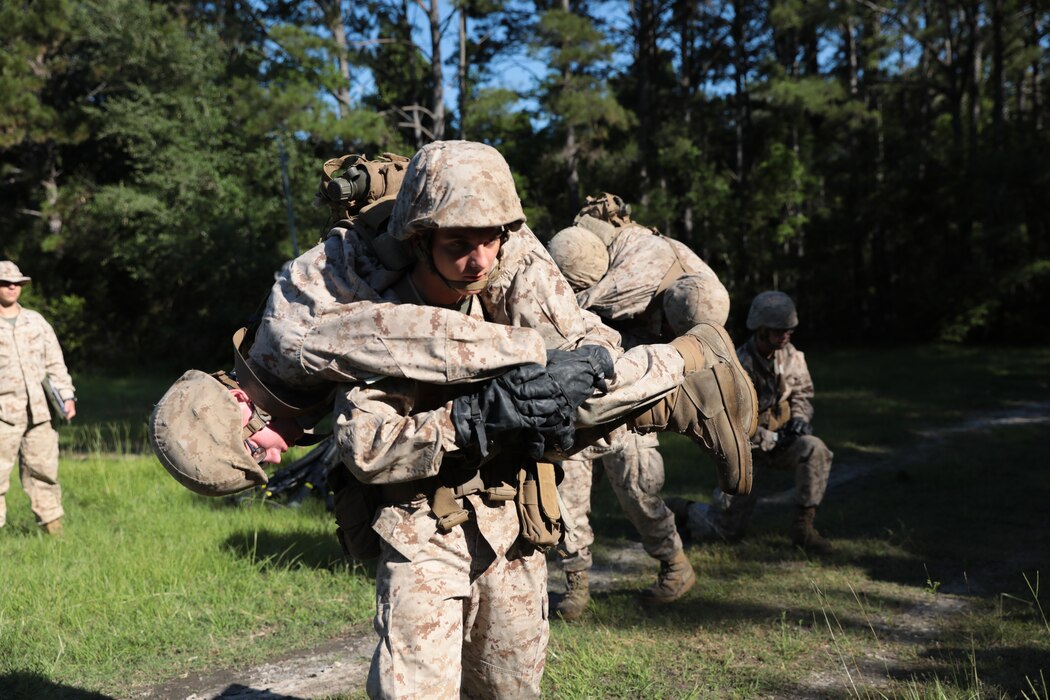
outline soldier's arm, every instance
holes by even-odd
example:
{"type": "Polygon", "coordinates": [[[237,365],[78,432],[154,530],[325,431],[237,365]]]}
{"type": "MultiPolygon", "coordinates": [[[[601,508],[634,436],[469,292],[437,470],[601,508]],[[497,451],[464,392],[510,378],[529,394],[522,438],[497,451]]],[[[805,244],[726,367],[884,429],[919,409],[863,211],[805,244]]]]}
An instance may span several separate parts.
{"type": "Polygon", "coordinates": [[[335,435],[340,457],[357,479],[365,483],[393,483],[421,479],[438,474],[444,453],[456,450],[455,431],[451,418],[451,402],[432,410],[413,413],[418,401],[416,384],[405,380],[386,379],[371,386],[354,386],[337,398],[335,435]]]}
{"type": "Polygon", "coordinates": [[[789,399],[792,417],[811,422],[814,414],[812,399],[814,395],[814,387],[804,354],[796,349],[792,349],[784,369],[785,380],[792,389],[789,399]]]}
{"type": "Polygon", "coordinates": [[[545,363],[544,340],[533,330],[486,323],[452,310],[385,301],[372,284],[388,284],[399,275],[376,268],[361,249],[360,240],[334,236],[294,261],[281,274],[271,292],[251,353],[253,363],[295,388],[309,388],[325,382],[353,382],[377,375],[443,384],[491,378],[514,366],[530,362],[545,363]]]}
{"type": "Polygon", "coordinates": [[[504,247],[503,268],[483,294],[482,300],[490,317],[498,323],[535,330],[540,333],[547,349],[571,349],[588,344],[601,345],[610,351],[615,359],[622,352],[619,334],[603,324],[598,316],[581,308],[573,291],[544,247],[524,225],[519,231],[511,233],[504,247]]]}
{"type": "Polygon", "coordinates": [[[72,401],[75,397],[75,388],[65,363],[62,351],[56,335],[52,327],[41,319],[44,347],[43,361],[45,374],[50,378],[64,401],[72,401]]]}

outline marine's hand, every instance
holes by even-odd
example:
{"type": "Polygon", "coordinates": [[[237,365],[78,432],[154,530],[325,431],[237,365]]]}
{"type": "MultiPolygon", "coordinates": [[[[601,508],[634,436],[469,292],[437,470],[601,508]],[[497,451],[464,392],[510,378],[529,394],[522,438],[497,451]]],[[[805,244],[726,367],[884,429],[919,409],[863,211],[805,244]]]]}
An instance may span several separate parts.
{"type": "Polygon", "coordinates": [[[792,433],[797,436],[806,435],[812,435],[813,431],[811,424],[807,421],[801,418],[793,417],[783,426],[782,430],[789,433],[792,433]]]}
{"type": "Polygon", "coordinates": [[[596,345],[584,345],[572,351],[558,350],[549,350],[547,354],[547,370],[551,377],[561,388],[574,412],[585,401],[593,395],[595,388],[607,391],[606,378],[613,376],[614,366],[611,355],[606,348],[596,345]]]}
{"type": "Polygon", "coordinates": [[[457,445],[463,448],[477,447],[484,459],[497,441],[506,442],[507,433],[513,433],[524,442],[530,455],[537,459],[543,453],[544,436],[564,442],[563,433],[572,430],[572,411],[561,389],[542,365],[526,364],[512,369],[500,376],[480,385],[477,391],[460,397],[453,401],[451,418],[455,429],[457,445]]]}

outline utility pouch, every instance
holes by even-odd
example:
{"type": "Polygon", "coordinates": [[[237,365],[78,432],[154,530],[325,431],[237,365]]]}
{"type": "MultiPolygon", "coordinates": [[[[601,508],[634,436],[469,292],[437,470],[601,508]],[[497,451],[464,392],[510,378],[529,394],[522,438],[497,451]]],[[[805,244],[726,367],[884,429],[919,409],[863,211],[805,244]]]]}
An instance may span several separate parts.
{"type": "Polygon", "coordinates": [[[556,481],[556,473],[554,465],[550,463],[537,463],[528,465],[519,471],[516,502],[521,530],[521,537],[541,551],[549,549],[560,541],[563,533],[556,481]]]}
{"type": "Polygon", "coordinates": [[[378,558],[380,552],[380,537],[371,526],[382,503],[381,495],[379,487],[366,484],[359,481],[345,467],[337,467],[329,473],[329,484],[334,494],[333,510],[337,525],[337,536],[345,554],[349,557],[361,561],[378,558]]]}

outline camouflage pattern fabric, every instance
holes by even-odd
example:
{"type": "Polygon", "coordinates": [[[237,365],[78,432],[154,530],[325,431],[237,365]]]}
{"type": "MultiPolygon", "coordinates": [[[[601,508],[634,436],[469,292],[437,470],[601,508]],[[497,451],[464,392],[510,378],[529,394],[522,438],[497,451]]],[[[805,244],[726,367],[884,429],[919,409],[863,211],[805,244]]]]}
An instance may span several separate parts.
{"type": "MultiPolygon", "coordinates": [[[[755,338],[753,335],[749,340],[737,349],[737,355],[742,365],[753,381],[759,400],[758,410],[760,414],[774,406],[781,401],[787,401],[790,407],[792,417],[799,417],[810,423],[814,414],[812,399],[814,395],[814,386],[803,353],[795,348],[789,341],[783,349],[775,351],[772,361],[762,357],[758,351],[755,338]]],[[[760,420],[760,427],[769,427],[760,420]]]]}
{"type": "MultiPolygon", "coordinates": [[[[500,253],[501,270],[478,297],[482,311],[476,317],[436,307],[401,304],[393,285],[401,275],[383,269],[355,230],[335,228],[324,242],[290,263],[281,273],[270,294],[249,359],[258,367],[295,388],[309,388],[328,382],[352,382],[379,376],[396,377],[441,384],[487,379],[523,362],[546,363],[546,349],[573,349],[584,344],[601,344],[618,357],[620,335],[602,324],[598,316],[580,309],[571,290],[542,245],[526,226],[510,234],[500,253]]],[[[610,384],[610,391],[586,402],[578,414],[578,427],[594,426],[617,419],[631,409],[659,398],[680,385],[684,364],[679,354],[668,345],[640,347],[616,359],[616,377],[610,384]]]]}
{"type": "Polygon", "coordinates": [[[589,571],[593,563],[591,550],[595,537],[589,518],[591,510],[591,491],[593,484],[594,460],[589,458],[571,458],[562,460],[562,467],[565,475],[558,488],[563,503],[571,522],[556,550],[561,560],[561,568],[567,572],[589,571]]]}
{"type": "MultiPolygon", "coordinates": [[[[640,344],[666,338],[667,333],[682,332],[707,319],[723,325],[728,315],[729,301],[728,293],[711,268],[684,244],[658,235],[644,226],[627,222],[618,231],[609,248],[610,265],[604,276],[590,287],[577,293],[579,305],[622,327],[624,346],[636,349],[661,347],[640,344]],[[685,311],[673,319],[667,318],[663,305],[654,302],[666,275],[677,263],[685,274],[683,288],[692,293],[683,295],[685,311]]],[[[641,436],[626,433],[620,452],[603,457],[602,462],[609,481],[626,515],[641,535],[647,553],[663,561],[669,560],[683,547],[671,512],[658,494],[663,485],[664,471],[656,435],[641,436]]],[[[577,533],[562,549],[562,568],[569,572],[589,569],[591,564],[590,546],[593,542],[593,531],[589,522],[591,465],[574,464],[560,488],[577,533]],[[574,483],[570,475],[578,475],[587,483],[574,483]]],[[[632,349],[617,366],[618,373],[628,367],[627,359],[632,349]]]]}
{"type": "Polygon", "coordinates": [[[676,528],[674,515],[659,495],[664,483],[665,474],[663,459],[658,450],[658,434],[641,435],[629,433],[625,436],[622,452],[602,457],[602,463],[610,485],[629,520],[642,537],[643,547],[650,556],[661,561],[669,561],[684,547],[676,528]]]}
{"type": "Polygon", "coordinates": [[[22,307],[13,325],[0,320],[0,527],[6,522],[5,498],[15,463],[21,460],[20,479],[38,523],[43,524],[62,518],[61,489],[57,482],[58,462],[58,437],[50,423],[51,417],[48,402],[42,384],[49,375],[64,401],[75,397],[75,390],[64,361],[61,349],[53,329],[37,312],[22,307]]]}
{"type": "Polygon", "coordinates": [[[610,259],[609,268],[604,277],[591,287],[576,294],[579,305],[613,322],[629,321],[628,327],[642,331],[652,342],[664,338],[663,313],[660,305],[652,303],[668,270],[679,260],[685,273],[701,279],[708,296],[697,305],[703,316],[693,321],[686,330],[700,321],[707,320],[723,325],[728,315],[728,293],[711,268],[685,245],[672,239],[654,234],[649,228],[635,224],[629,224],[621,229],[609,249],[610,259]]]}
{"type": "Polygon", "coordinates": [[[497,150],[485,144],[465,141],[439,141],[426,145],[414,155],[403,180],[389,223],[389,230],[397,238],[405,240],[426,229],[467,227],[480,228],[502,226],[514,231],[526,221],[508,163],[497,150]]]}
{"type": "MultiPolygon", "coordinates": [[[[457,452],[449,402],[419,379],[442,383],[498,372],[500,367],[544,358],[524,357],[520,348],[536,348],[535,336],[543,349],[573,349],[584,344],[600,344],[619,357],[619,335],[577,305],[571,289],[535,236],[515,219],[499,254],[500,269],[459,319],[430,308],[432,327],[414,320],[400,326],[402,308],[374,302],[397,302],[396,275],[380,266],[354,231],[336,232],[306,267],[293,263],[278,280],[252,356],[277,375],[284,339],[290,335],[297,362],[284,366],[288,376],[308,381],[364,379],[378,373],[386,379],[351,384],[336,400],[336,441],[342,460],[359,480],[377,485],[410,482],[437,475],[446,456],[457,452]],[[347,304],[371,302],[369,324],[344,324],[347,304]],[[404,343],[405,354],[390,352],[388,336],[404,343]]],[[[545,558],[524,547],[515,509],[510,505],[488,505],[481,496],[465,496],[474,518],[443,534],[424,500],[381,507],[372,525],[383,541],[377,577],[376,630],[380,637],[370,673],[369,692],[375,697],[530,697],[538,695],[548,637],[545,558]]],[[[483,180],[502,169],[476,160],[468,164],[435,155],[436,146],[414,162],[428,165],[425,174],[408,173],[392,219],[392,235],[406,237],[411,227],[489,224],[490,211],[454,204],[462,193],[490,187],[483,180]],[[480,219],[462,218],[470,210],[480,219]]],[[[609,390],[585,403],[579,416],[602,423],[624,417],[631,410],[659,398],[680,384],[685,362],[672,346],[654,346],[620,356],[609,390]]],[[[514,453],[499,456],[485,468],[499,468],[502,460],[520,459],[514,453]]]]}
{"type": "Polygon", "coordinates": [[[379,637],[368,679],[367,691],[371,698],[538,698],[549,636],[545,559],[541,553],[520,546],[518,517],[512,502],[488,506],[479,495],[461,498],[472,519],[446,533],[435,533],[434,519],[426,500],[381,509],[374,524],[381,537],[381,554],[377,568],[375,628],[379,637]]]}

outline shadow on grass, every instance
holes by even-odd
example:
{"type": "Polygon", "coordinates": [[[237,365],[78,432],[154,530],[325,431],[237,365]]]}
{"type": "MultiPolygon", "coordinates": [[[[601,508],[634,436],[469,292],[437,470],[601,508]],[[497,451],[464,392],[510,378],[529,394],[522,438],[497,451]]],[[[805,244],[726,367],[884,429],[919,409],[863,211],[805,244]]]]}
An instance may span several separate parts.
{"type": "Polygon", "coordinates": [[[115,700],[112,696],[93,691],[81,689],[56,683],[40,675],[29,672],[17,672],[0,675],[0,696],[6,700],[37,700],[45,698],[49,700],[115,700]]]}
{"type": "Polygon", "coordinates": [[[339,545],[334,534],[324,535],[302,532],[279,532],[260,529],[248,530],[230,536],[223,542],[223,547],[235,555],[258,563],[261,570],[271,570],[297,568],[336,571],[353,565],[346,558],[339,545]]]}

